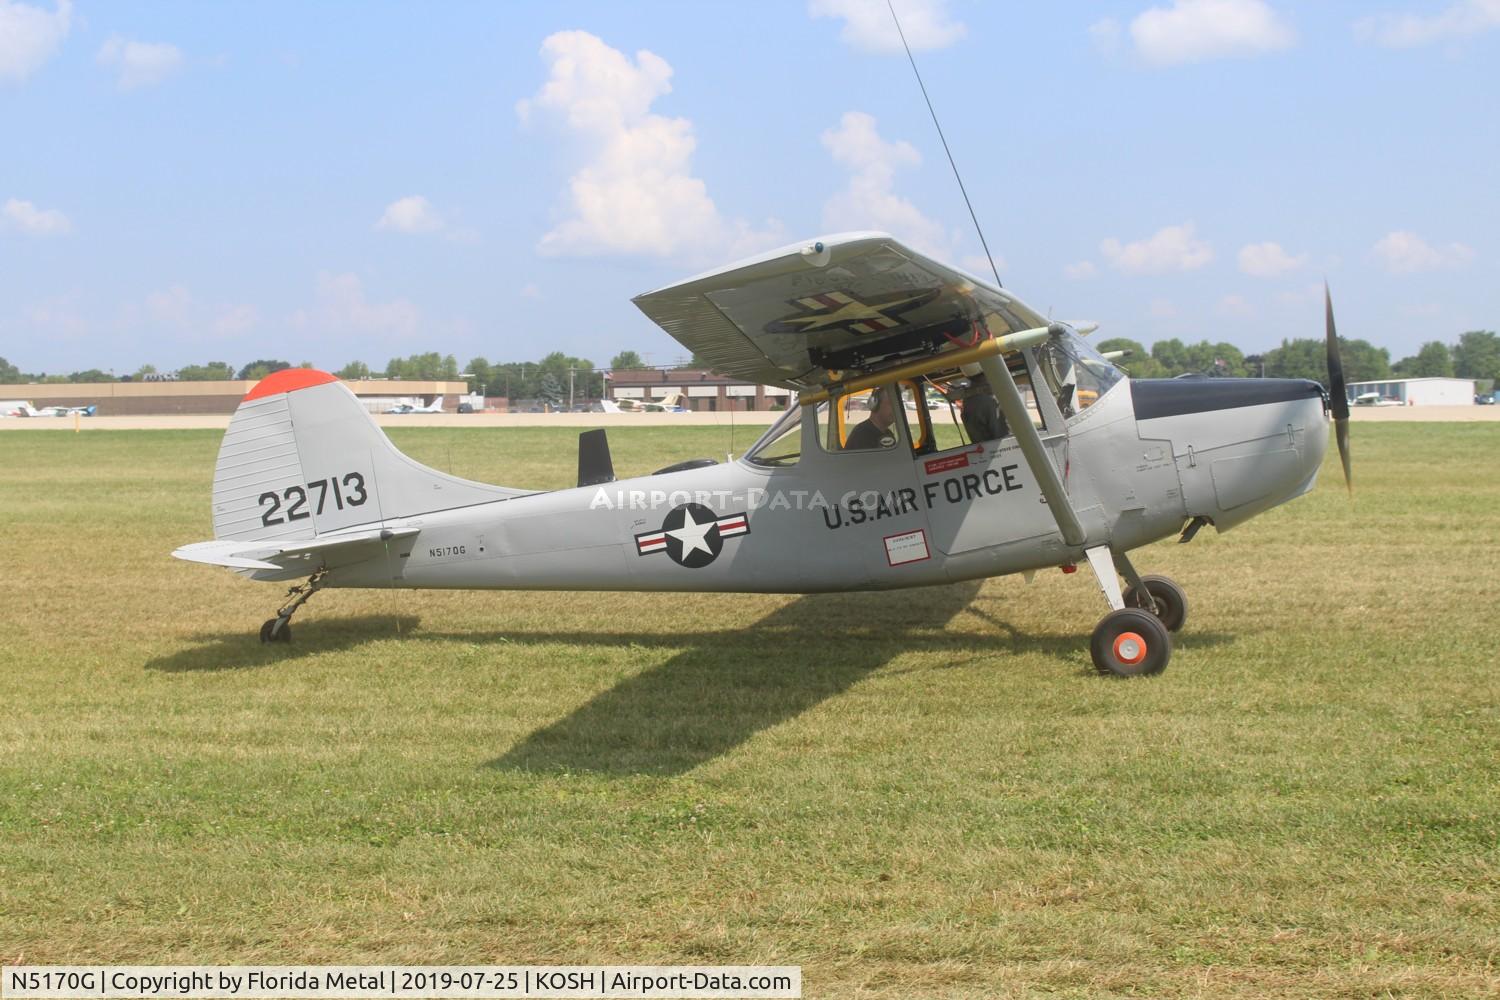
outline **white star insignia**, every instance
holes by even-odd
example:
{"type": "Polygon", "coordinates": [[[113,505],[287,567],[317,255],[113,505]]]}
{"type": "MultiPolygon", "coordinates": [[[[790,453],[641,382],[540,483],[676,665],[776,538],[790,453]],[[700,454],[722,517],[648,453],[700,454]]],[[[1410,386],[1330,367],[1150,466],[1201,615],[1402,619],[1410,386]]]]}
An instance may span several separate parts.
{"type": "Polygon", "coordinates": [[[718,523],[713,518],[701,523],[695,521],[691,508],[684,510],[684,523],[682,527],[664,532],[683,543],[682,555],[683,559],[699,549],[712,555],[713,551],[706,541],[706,534],[718,523]]]}

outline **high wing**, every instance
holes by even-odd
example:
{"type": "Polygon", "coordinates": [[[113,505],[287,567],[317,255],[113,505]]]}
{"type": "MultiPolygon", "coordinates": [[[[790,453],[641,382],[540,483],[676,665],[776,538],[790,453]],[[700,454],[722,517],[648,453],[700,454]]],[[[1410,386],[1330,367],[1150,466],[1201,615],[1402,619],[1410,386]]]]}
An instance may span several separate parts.
{"type": "Polygon", "coordinates": [[[801,391],[828,385],[849,371],[869,371],[935,354],[955,344],[968,344],[986,328],[994,337],[1048,325],[1047,320],[1005,290],[915,252],[886,233],[843,233],[789,246],[635,297],[634,303],[669,334],[720,373],[801,391]]]}

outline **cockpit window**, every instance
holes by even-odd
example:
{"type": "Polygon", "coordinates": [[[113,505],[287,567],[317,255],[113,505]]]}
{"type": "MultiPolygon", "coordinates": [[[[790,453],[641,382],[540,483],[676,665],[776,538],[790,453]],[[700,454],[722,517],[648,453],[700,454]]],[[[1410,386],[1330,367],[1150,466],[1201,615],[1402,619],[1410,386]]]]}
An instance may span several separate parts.
{"type": "Polygon", "coordinates": [[[828,404],[821,404],[815,409],[801,406],[794,397],[787,410],[749,451],[746,457],[750,463],[767,467],[787,467],[795,465],[800,460],[802,445],[802,419],[811,411],[809,418],[816,422],[815,426],[821,426],[828,404]]]}
{"type": "Polygon", "coordinates": [[[1052,337],[1037,350],[1044,376],[1057,399],[1058,406],[1064,418],[1071,417],[1094,403],[1124,377],[1124,373],[1108,361],[1088,343],[1075,335],[1067,334],[1060,337],[1052,337]]]}

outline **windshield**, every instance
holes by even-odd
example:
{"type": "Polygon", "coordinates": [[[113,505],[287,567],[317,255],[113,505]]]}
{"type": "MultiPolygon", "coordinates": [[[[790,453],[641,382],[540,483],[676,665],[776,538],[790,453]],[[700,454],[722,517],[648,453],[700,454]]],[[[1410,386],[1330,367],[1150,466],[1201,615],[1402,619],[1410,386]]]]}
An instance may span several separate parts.
{"type": "MultiPolygon", "coordinates": [[[[801,454],[801,424],[805,409],[794,396],[787,410],[750,449],[745,459],[754,464],[769,467],[784,467],[797,464],[801,454]]],[[[826,409],[827,403],[818,406],[813,418],[821,424],[821,418],[826,409]]]]}
{"type": "Polygon", "coordinates": [[[1050,338],[1037,351],[1046,380],[1057,398],[1058,406],[1064,418],[1070,417],[1093,404],[1124,377],[1124,373],[1106,359],[1087,342],[1073,333],[1050,338]]]}

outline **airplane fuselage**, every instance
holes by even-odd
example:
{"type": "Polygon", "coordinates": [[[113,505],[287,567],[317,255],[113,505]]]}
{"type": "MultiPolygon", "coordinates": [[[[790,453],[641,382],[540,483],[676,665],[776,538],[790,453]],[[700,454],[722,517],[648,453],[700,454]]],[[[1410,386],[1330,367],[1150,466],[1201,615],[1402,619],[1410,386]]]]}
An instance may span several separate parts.
{"type": "MultiPolygon", "coordinates": [[[[800,458],[790,466],[766,466],[749,460],[456,507],[382,521],[383,527],[418,531],[391,542],[383,556],[339,566],[334,560],[324,586],[363,587],[808,592],[897,588],[945,583],[1077,563],[1088,546],[1106,544],[1120,553],[1172,535],[1191,517],[1203,515],[1223,530],[1311,488],[1327,444],[1322,395],[1316,384],[1297,381],[1204,379],[1166,383],[1123,381],[1065,423],[1053,412],[1055,433],[1042,435],[1088,538],[1085,546],[1066,545],[1014,437],[916,455],[906,442],[885,450],[832,452],[822,449],[815,420],[803,420],[800,458]]],[[[256,579],[286,579],[304,572],[300,567],[283,574],[257,572],[256,579]]]]}

